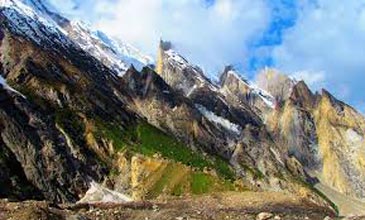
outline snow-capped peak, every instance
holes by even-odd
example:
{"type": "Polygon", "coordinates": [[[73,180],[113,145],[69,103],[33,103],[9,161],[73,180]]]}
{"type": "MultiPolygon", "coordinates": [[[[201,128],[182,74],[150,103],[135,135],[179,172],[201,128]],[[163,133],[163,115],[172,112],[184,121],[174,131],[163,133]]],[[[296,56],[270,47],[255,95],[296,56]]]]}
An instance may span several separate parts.
{"type": "Polygon", "coordinates": [[[11,28],[17,33],[26,38],[28,38],[40,45],[45,45],[45,39],[51,47],[54,44],[50,41],[62,42],[65,47],[72,44],[77,45],[111,69],[118,75],[123,75],[126,70],[132,65],[140,71],[144,66],[155,63],[150,56],[145,55],[137,49],[129,44],[117,39],[112,39],[102,32],[94,29],[90,26],[80,21],[70,21],[59,14],[53,6],[45,0],[0,0],[0,8],[10,9],[2,12],[11,22],[11,28]],[[45,26],[46,31],[43,30],[45,26]]]}
{"type": "Polygon", "coordinates": [[[205,75],[201,69],[197,66],[192,64],[175,50],[170,47],[164,51],[164,53],[167,58],[168,63],[184,72],[186,77],[188,77],[192,79],[196,82],[195,86],[193,88],[192,87],[190,92],[198,87],[207,86],[213,91],[218,91],[218,90],[217,86],[212,83],[205,75]]]}
{"type": "Polygon", "coordinates": [[[141,70],[143,67],[154,63],[154,60],[150,57],[142,53],[137,49],[129,44],[124,42],[120,40],[112,39],[102,32],[98,30],[93,30],[91,26],[80,21],[71,21],[70,26],[66,29],[70,38],[82,48],[107,66],[111,69],[115,71],[121,77],[132,64],[137,70],[141,70]]]}
{"type": "Polygon", "coordinates": [[[7,27],[12,31],[18,35],[31,40],[40,46],[44,46],[46,44],[51,47],[55,44],[61,43],[65,47],[66,47],[73,43],[66,37],[63,29],[59,26],[52,20],[47,19],[37,12],[31,7],[18,0],[1,0],[0,2],[1,14],[7,18],[7,27]]]}

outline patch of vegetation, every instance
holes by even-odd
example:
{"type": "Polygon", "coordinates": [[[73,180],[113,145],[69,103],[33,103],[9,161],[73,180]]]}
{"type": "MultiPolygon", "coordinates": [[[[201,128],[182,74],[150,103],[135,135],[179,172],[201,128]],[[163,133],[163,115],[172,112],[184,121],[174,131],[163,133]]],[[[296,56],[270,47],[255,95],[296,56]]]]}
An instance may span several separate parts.
{"type": "Polygon", "coordinates": [[[101,120],[97,120],[96,123],[96,131],[95,135],[97,139],[105,138],[109,140],[110,141],[112,141],[114,146],[117,151],[121,151],[125,150],[127,146],[129,146],[133,144],[133,139],[135,136],[135,134],[117,125],[110,123],[106,123],[101,120]]]}
{"type": "Polygon", "coordinates": [[[152,126],[147,123],[140,123],[134,126],[127,127],[126,129],[112,123],[106,123],[101,120],[96,120],[96,137],[103,137],[113,142],[115,149],[119,151],[127,150],[135,153],[139,153],[148,156],[152,156],[158,152],[162,157],[170,159],[198,169],[202,171],[205,167],[215,169],[220,176],[226,179],[233,180],[235,179],[235,175],[229,166],[227,162],[220,158],[205,158],[201,153],[193,151],[187,146],[173,137],[152,126]]]}
{"type": "Polygon", "coordinates": [[[109,172],[109,176],[111,177],[115,177],[120,175],[120,171],[118,169],[114,168],[112,168],[109,172]]]}
{"type": "Polygon", "coordinates": [[[222,159],[218,157],[213,161],[214,165],[213,165],[216,170],[217,170],[218,174],[222,175],[224,177],[228,180],[232,181],[235,180],[236,177],[235,174],[232,169],[228,164],[227,162],[222,159]]]}
{"type": "Polygon", "coordinates": [[[155,198],[159,195],[162,194],[162,193],[166,186],[167,187],[173,176],[174,175],[176,175],[175,170],[176,172],[176,168],[174,165],[170,165],[165,169],[163,174],[159,180],[153,185],[152,189],[150,189],[147,195],[147,197],[148,199],[155,198]]]}
{"type": "Polygon", "coordinates": [[[208,176],[208,175],[201,172],[197,172],[192,174],[191,187],[192,193],[197,195],[207,193],[211,191],[214,187],[214,182],[215,182],[211,176],[208,176]]]}
{"type": "Polygon", "coordinates": [[[154,127],[146,123],[142,123],[137,126],[137,137],[140,144],[134,145],[134,150],[145,155],[151,156],[156,153],[160,153],[164,157],[177,161],[190,166],[202,169],[205,167],[210,167],[211,165],[202,155],[195,152],[190,149],[185,145],[154,127]]]}
{"type": "Polygon", "coordinates": [[[178,185],[173,188],[175,189],[173,189],[171,194],[174,196],[182,196],[184,193],[184,185],[182,183],[178,184],[178,185]]]}

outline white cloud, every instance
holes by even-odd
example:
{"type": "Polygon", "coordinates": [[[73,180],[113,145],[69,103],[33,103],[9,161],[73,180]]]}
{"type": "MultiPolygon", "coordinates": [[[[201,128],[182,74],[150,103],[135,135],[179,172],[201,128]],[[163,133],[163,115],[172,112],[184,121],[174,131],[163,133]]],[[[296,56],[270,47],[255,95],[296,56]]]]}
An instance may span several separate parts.
{"type": "Polygon", "coordinates": [[[307,0],[302,2],[299,13],[299,16],[295,26],[285,32],[283,38],[283,43],[275,48],[273,54],[274,61],[278,68],[282,69],[286,72],[294,72],[298,70],[314,70],[301,76],[311,83],[316,80],[325,78],[328,89],[334,92],[336,96],[356,105],[357,102],[364,97],[363,84],[358,82],[365,82],[365,0],[349,0],[345,2],[341,0],[319,0],[315,1],[307,0]],[[320,77],[313,73],[321,72],[320,77]]]}
{"type": "Polygon", "coordinates": [[[262,33],[268,24],[269,16],[270,13],[263,0],[252,1],[248,0],[216,0],[214,4],[208,6],[205,0],[176,0],[172,1],[164,0],[115,0],[113,1],[97,1],[93,8],[94,14],[109,14],[94,22],[94,26],[112,35],[117,36],[133,44],[152,55],[156,53],[158,41],[161,36],[166,40],[170,40],[176,44],[179,50],[191,60],[209,71],[213,72],[222,70],[224,65],[239,61],[243,62],[247,54],[247,45],[250,41],[250,39],[262,33]]]}
{"type": "Polygon", "coordinates": [[[193,62],[198,64],[206,70],[213,76],[227,64],[246,63],[250,53],[255,53],[259,56],[266,56],[271,53],[276,68],[295,76],[306,81],[312,88],[317,89],[324,87],[334,92],[336,96],[357,106],[365,95],[363,84],[365,80],[365,0],[302,0],[297,2],[298,17],[294,26],[284,31],[282,44],[277,46],[273,45],[251,49],[247,46],[261,38],[263,33],[276,18],[278,13],[288,13],[280,0],[276,6],[285,10],[284,11],[271,8],[267,0],[216,0],[208,8],[206,0],[57,0],[50,0],[65,13],[80,19],[87,20],[96,27],[131,43],[151,55],[155,55],[158,42],[160,37],[173,41],[179,50],[193,62]]]}
{"type": "Polygon", "coordinates": [[[326,76],[324,71],[319,71],[317,72],[305,70],[303,71],[294,72],[291,76],[293,78],[297,80],[297,81],[302,80],[306,82],[310,87],[315,89],[317,90],[321,88],[325,87],[326,76]]]}

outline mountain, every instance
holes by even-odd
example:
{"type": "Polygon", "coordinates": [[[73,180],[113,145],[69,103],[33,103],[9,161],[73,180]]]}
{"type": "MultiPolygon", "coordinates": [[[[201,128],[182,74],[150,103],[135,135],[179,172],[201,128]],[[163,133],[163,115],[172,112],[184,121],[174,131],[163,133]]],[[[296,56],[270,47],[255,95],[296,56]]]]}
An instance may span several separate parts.
{"type": "MultiPolygon", "coordinates": [[[[173,204],[185,204],[191,196],[206,195],[214,197],[215,193],[233,196],[247,195],[253,198],[262,196],[257,203],[270,207],[270,211],[290,216],[297,209],[301,219],[313,212],[320,220],[327,215],[336,214],[338,204],[341,214],[362,214],[358,209],[346,209],[350,201],[356,201],[357,206],[364,198],[365,174],[364,152],[365,120],[362,115],[324,90],[320,93],[313,93],[303,81],[296,81],[272,69],[265,69],[258,76],[256,82],[250,82],[231,66],[227,66],[222,72],[219,83],[212,82],[201,69],[182,56],[171,42],[161,41],[156,62],[130,45],[114,39],[77,21],[72,21],[62,16],[45,1],[31,0],[1,0],[0,8],[0,197],[21,201],[35,199],[58,203],[100,204],[106,202],[131,202],[132,206],[142,200],[169,201],[173,204]],[[341,201],[329,194],[331,189],[343,196],[341,201]],[[274,192],[278,199],[266,198],[274,192]],[[292,208],[288,211],[279,208],[286,205],[292,208]],[[175,202],[176,197],[181,197],[183,201],[175,202]]],[[[266,210],[260,206],[250,207],[246,210],[266,210]]],[[[196,201],[209,201],[207,197],[196,197],[196,201]]]]}
{"type": "Polygon", "coordinates": [[[119,75],[123,75],[130,66],[131,65],[140,70],[145,66],[154,63],[153,59],[149,56],[142,53],[137,49],[131,45],[118,39],[111,38],[101,31],[92,29],[89,25],[80,21],[76,21],[70,20],[60,15],[56,9],[51,4],[44,0],[29,0],[13,1],[9,0],[8,2],[18,8],[22,8],[24,10],[32,10],[45,19],[54,26],[54,28],[61,30],[67,37],[83,49],[92,55],[109,68],[114,70],[119,75]]]}
{"type": "Polygon", "coordinates": [[[221,75],[220,79],[221,93],[225,94],[226,97],[232,99],[232,102],[239,103],[243,103],[247,104],[252,107],[255,112],[259,115],[263,115],[263,112],[267,112],[276,107],[276,99],[269,93],[246,79],[242,78],[242,76],[230,66],[227,66],[221,75]]]}
{"type": "Polygon", "coordinates": [[[235,121],[241,128],[245,126],[243,117],[230,117],[229,110],[216,107],[224,105],[241,110],[245,116],[256,121],[249,121],[250,126],[262,126],[267,129],[268,137],[261,136],[259,142],[266,138],[273,139],[272,147],[278,144],[279,148],[270,149],[291,172],[313,184],[324,185],[348,196],[349,202],[355,197],[362,204],[362,174],[364,170],[361,166],[363,154],[359,152],[364,148],[359,144],[363,139],[362,126],[363,116],[351,107],[336,99],[326,91],[314,94],[303,81],[297,81],[288,77],[273,69],[265,69],[258,75],[256,84],[243,78],[239,73],[229,66],[224,70],[220,78],[220,85],[215,85],[206,78],[200,69],[191,64],[174,50],[171,43],[161,42],[157,70],[167,83],[197,104],[221,117],[232,127],[235,121]],[[336,131],[333,137],[328,138],[328,132],[336,131]],[[347,117],[342,113],[344,108],[348,109],[347,117]],[[355,119],[359,123],[352,123],[348,117],[355,119]],[[356,159],[345,160],[346,155],[356,159]],[[323,112],[323,108],[334,110],[323,112]],[[215,100],[209,96],[214,93],[215,100]],[[222,99],[224,104],[219,104],[222,99]],[[217,102],[216,97],[221,98],[217,102]],[[337,140],[334,144],[331,140],[337,140]],[[332,161],[338,161],[337,165],[332,161]],[[209,91],[203,94],[204,90],[209,91]],[[200,100],[195,97],[202,97],[200,100]],[[337,122],[343,120],[347,122],[337,122]],[[330,115],[326,112],[331,111],[330,115]],[[347,124],[342,127],[343,123],[347,124]]]}
{"type": "Polygon", "coordinates": [[[117,72],[119,76],[123,75],[128,69],[132,65],[140,71],[144,66],[152,64],[154,62],[152,58],[148,56],[143,54],[137,49],[130,45],[119,40],[115,40],[108,37],[107,35],[100,31],[95,31],[87,25],[79,21],[72,21],[63,26],[64,30],[67,31],[67,35],[83,49],[89,53],[100,61],[109,68],[117,72]]]}

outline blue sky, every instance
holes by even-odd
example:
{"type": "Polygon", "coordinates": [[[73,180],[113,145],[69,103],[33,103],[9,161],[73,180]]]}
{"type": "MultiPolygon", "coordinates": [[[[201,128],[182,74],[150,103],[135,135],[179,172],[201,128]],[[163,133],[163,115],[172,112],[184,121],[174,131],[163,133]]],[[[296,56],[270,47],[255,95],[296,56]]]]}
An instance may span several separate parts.
{"type": "Polygon", "coordinates": [[[178,50],[193,62],[199,65],[213,78],[222,70],[225,65],[232,64],[236,66],[250,79],[254,79],[257,71],[266,66],[276,68],[289,75],[305,80],[315,90],[325,87],[341,99],[355,106],[361,111],[365,112],[365,91],[363,82],[365,82],[365,0],[328,0],[171,0],[51,0],[58,9],[69,17],[86,21],[96,28],[129,42],[149,54],[155,55],[158,41],[160,37],[173,41],[178,50]]]}

